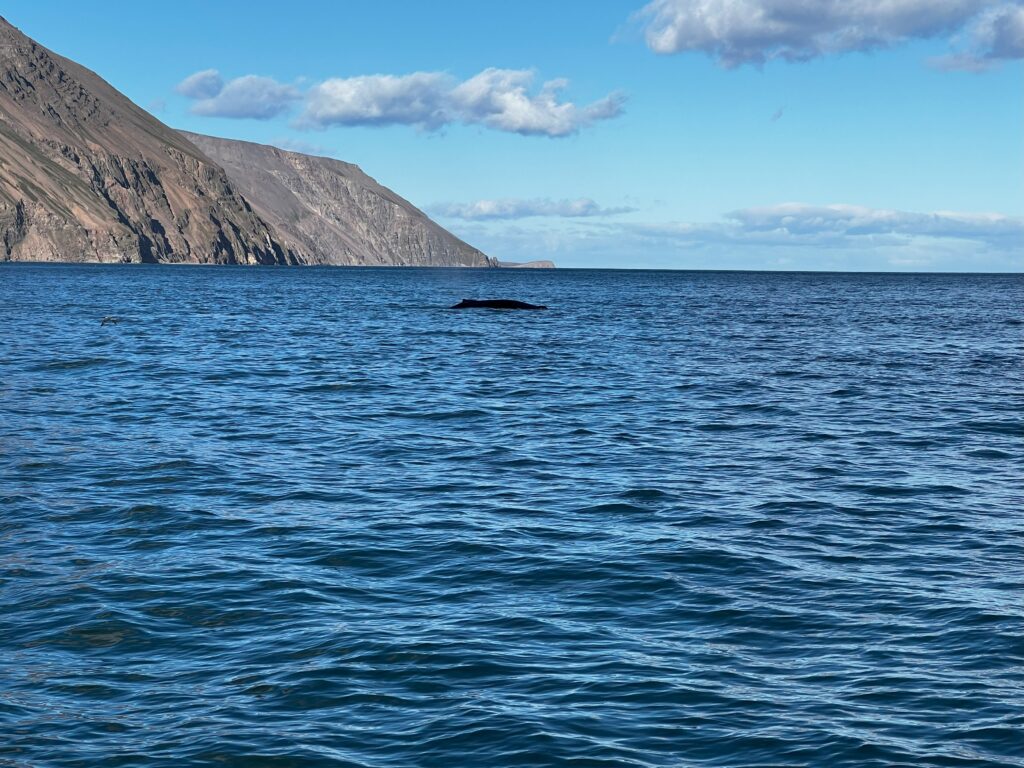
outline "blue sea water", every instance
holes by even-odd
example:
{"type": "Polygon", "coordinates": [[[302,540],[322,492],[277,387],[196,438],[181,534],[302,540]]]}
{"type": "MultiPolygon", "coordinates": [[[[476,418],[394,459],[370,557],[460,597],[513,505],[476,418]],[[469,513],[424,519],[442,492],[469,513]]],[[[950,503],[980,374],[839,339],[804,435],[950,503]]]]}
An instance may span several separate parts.
{"type": "Polygon", "coordinates": [[[0,268],[0,766],[226,766],[238,768],[460,766],[1024,766],[1024,276],[1013,276],[8,265],[0,268]],[[453,311],[444,308],[462,298],[509,297],[550,305],[547,312],[453,311]]]}

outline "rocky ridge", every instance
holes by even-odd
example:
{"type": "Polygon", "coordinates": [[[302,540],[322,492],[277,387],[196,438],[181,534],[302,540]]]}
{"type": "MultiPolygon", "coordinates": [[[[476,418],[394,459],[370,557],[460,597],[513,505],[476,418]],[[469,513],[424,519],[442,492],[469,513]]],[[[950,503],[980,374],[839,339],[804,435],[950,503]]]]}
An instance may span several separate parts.
{"type": "Polygon", "coordinates": [[[306,255],[309,263],[360,265],[448,266],[498,266],[497,262],[440,227],[415,206],[369,177],[356,165],[325,157],[317,157],[248,142],[184,133],[186,138],[221,165],[258,214],[272,225],[289,247],[306,255]]]}

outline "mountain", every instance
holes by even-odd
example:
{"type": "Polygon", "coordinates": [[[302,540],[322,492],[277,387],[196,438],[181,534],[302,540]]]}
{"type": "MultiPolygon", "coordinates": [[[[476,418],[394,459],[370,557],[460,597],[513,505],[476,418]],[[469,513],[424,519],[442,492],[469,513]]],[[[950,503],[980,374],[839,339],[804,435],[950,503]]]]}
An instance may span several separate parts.
{"type": "Polygon", "coordinates": [[[228,176],[262,218],[271,224],[287,246],[304,254],[311,263],[359,265],[460,266],[498,266],[496,262],[443,229],[414,206],[361,171],[358,166],[325,157],[316,157],[248,142],[184,133],[186,138],[225,169],[228,176]]]}
{"type": "Polygon", "coordinates": [[[155,261],[225,263],[297,263],[298,255],[287,250],[235,189],[222,169],[179,134],[155,119],[90,71],[42,47],[0,17],[0,259],[52,261],[155,261]]]}
{"type": "Polygon", "coordinates": [[[248,144],[195,137],[203,147],[154,118],[92,72],[36,43],[0,17],[0,261],[163,262],[238,264],[403,264],[497,266],[495,262],[444,230],[403,199],[379,185],[352,165],[248,144]],[[245,167],[246,157],[267,167],[245,167]]]}

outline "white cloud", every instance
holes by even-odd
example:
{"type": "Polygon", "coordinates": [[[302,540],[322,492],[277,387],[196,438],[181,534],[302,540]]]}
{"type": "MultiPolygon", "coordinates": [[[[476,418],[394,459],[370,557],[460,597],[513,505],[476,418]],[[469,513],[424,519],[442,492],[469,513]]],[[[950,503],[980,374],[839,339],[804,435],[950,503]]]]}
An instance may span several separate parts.
{"type": "Polygon", "coordinates": [[[983,15],[974,30],[976,50],[988,59],[1024,59],[1024,5],[1008,5],[993,10],[983,15]]]}
{"type": "Polygon", "coordinates": [[[988,9],[977,17],[962,37],[963,41],[962,50],[939,59],[935,62],[940,68],[974,71],[984,71],[1005,60],[1024,59],[1024,5],[1008,4],[988,9]]]}
{"type": "Polygon", "coordinates": [[[384,125],[401,124],[412,125],[427,129],[435,129],[453,120],[445,97],[451,91],[451,78],[443,73],[429,72],[419,72],[404,76],[376,75],[329,79],[310,89],[304,111],[299,120],[300,125],[317,128],[333,125],[384,125]]]}
{"type": "Polygon", "coordinates": [[[448,94],[448,100],[459,120],[468,124],[478,123],[498,130],[525,135],[567,136],[596,121],[615,117],[621,114],[625,99],[623,95],[615,93],[584,107],[579,107],[573,103],[559,100],[559,94],[569,85],[566,79],[558,79],[545,82],[536,96],[528,93],[535,75],[527,70],[507,70],[490,68],[458,85],[448,94]]]}
{"type": "Polygon", "coordinates": [[[763,63],[772,59],[805,60],[828,54],[884,48],[913,39],[925,39],[953,35],[991,14],[993,32],[982,22],[977,43],[987,47],[987,55],[991,60],[1021,57],[1020,33],[1013,30],[1022,0],[833,0],[651,0],[635,17],[643,23],[647,45],[655,52],[665,54],[693,51],[705,53],[727,67],[763,63]]]}
{"type": "Polygon", "coordinates": [[[432,206],[427,210],[436,215],[465,220],[479,220],[518,219],[532,217],[546,217],[579,218],[604,216],[632,212],[634,208],[626,207],[604,208],[588,197],[570,200],[519,199],[480,200],[468,203],[443,203],[432,206]]]}
{"type": "Polygon", "coordinates": [[[530,70],[508,70],[491,68],[461,83],[442,72],[420,72],[402,76],[380,75],[330,79],[312,88],[308,95],[306,107],[298,122],[301,127],[323,128],[333,125],[412,125],[429,131],[451,124],[481,125],[495,130],[523,135],[568,136],[597,121],[621,115],[625,97],[615,93],[584,107],[559,98],[568,83],[562,79],[547,81],[536,94],[529,92],[535,76],[530,70]]]}
{"type": "Polygon", "coordinates": [[[293,86],[280,83],[272,78],[252,75],[235,78],[225,83],[217,71],[212,69],[195,73],[184,80],[175,88],[177,92],[195,101],[190,110],[195,115],[237,118],[270,119],[288,110],[295,101],[301,99],[301,93],[293,86]]]}
{"type": "Polygon", "coordinates": [[[197,101],[190,110],[197,115],[238,118],[270,119],[288,110],[293,103],[301,98],[299,91],[292,86],[282,84],[271,78],[252,75],[248,75],[230,80],[216,96],[197,101]]]}
{"type": "Polygon", "coordinates": [[[175,88],[176,92],[190,99],[206,99],[214,97],[224,88],[224,82],[218,71],[214,69],[207,69],[193,74],[181,81],[175,88]]]}

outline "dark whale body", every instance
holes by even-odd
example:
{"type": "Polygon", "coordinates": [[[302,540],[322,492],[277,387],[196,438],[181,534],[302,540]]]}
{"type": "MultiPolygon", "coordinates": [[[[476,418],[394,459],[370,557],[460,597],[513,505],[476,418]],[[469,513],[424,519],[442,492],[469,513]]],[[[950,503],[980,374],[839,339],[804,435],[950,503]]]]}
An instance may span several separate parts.
{"type": "Polygon", "coordinates": [[[452,309],[482,308],[495,309],[518,309],[541,310],[547,309],[547,307],[542,305],[535,305],[520,301],[505,299],[492,299],[484,300],[462,299],[459,304],[453,305],[452,309]]]}

